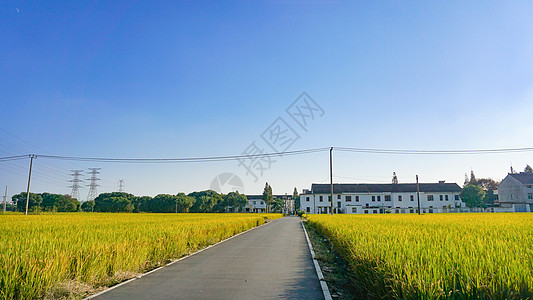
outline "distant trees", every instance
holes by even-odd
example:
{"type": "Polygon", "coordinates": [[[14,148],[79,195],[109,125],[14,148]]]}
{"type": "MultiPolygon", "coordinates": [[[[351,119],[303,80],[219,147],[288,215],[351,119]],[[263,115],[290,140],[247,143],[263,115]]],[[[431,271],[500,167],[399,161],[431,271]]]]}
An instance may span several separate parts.
{"type": "Polygon", "coordinates": [[[524,170],[524,172],[529,174],[533,174],[533,168],[528,164],[527,164],[524,170]]]}
{"type": "MultiPolygon", "coordinates": [[[[133,212],[138,213],[142,212],[153,213],[185,213],[189,212],[206,213],[237,212],[243,212],[248,202],[246,195],[235,192],[231,192],[226,195],[218,193],[212,190],[206,190],[187,194],[183,193],[179,193],[175,195],[167,194],[160,194],[154,197],[146,196],[136,196],[132,194],[121,192],[102,193],[95,198],[94,201],[86,201],[81,204],[75,199],[67,195],[63,195],[47,193],[37,194],[30,192],[29,211],[45,211],[68,212],[80,211],[87,212],[103,212],[126,213],[133,212]]],[[[12,197],[13,202],[18,211],[25,211],[26,201],[26,193],[23,192],[12,197]]],[[[272,199],[271,190],[269,185],[269,198],[272,199]]]]}
{"type": "MultiPolygon", "coordinates": [[[[46,211],[69,212],[74,212],[80,210],[80,203],[69,195],[65,195],[46,193],[47,192],[40,194],[30,193],[28,209],[30,211],[46,211]]],[[[26,191],[21,193],[13,196],[12,199],[13,202],[16,206],[18,211],[24,212],[26,208],[26,191]]]]}
{"type": "Polygon", "coordinates": [[[463,194],[461,197],[467,206],[472,207],[485,207],[488,205],[493,205],[497,198],[495,192],[498,188],[499,183],[491,178],[476,178],[473,170],[472,169],[470,179],[465,173],[465,185],[462,191],[466,190],[465,194],[467,199],[463,198],[463,194]],[[477,187],[476,191],[479,191],[479,189],[484,193],[480,201],[478,201],[477,196],[473,197],[476,193],[472,187],[477,187]],[[475,206],[468,206],[473,205],[475,206]]]}

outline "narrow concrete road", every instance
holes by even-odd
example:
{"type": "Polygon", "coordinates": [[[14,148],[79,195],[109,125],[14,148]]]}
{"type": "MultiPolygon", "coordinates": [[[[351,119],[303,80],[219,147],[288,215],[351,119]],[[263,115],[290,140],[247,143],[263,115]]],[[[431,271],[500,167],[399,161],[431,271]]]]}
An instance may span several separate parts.
{"type": "Polygon", "coordinates": [[[204,251],[96,297],[96,299],[254,299],[324,299],[299,219],[295,217],[285,217],[250,231],[204,251]]]}

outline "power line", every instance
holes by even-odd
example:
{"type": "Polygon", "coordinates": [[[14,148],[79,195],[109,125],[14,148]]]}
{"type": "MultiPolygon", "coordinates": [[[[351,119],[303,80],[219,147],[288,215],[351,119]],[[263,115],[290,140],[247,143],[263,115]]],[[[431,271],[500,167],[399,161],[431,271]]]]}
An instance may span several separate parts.
{"type": "Polygon", "coordinates": [[[334,147],[335,150],[349,152],[383,154],[426,154],[437,155],[450,154],[454,155],[459,154],[491,154],[502,153],[525,152],[529,152],[533,151],[533,147],[513,148],[487,149],[473,149],[451,150],[428,150],[398,149],[387,149],[365,148],[341,147],[334,147]]]}
{"type": "Polygon", "coordinates": [[[256,158],[290,155],[299,155],[320,152],[329,150],[329,148],[315,148],[311,149],[281,152],[244,155],[222,156],[204,157],[182,158],[112,158],[90,157],[77,157],[67,156],[45,155],[36,155],[42,158],[77,161],[104,162],[127,163],[173,163],[196,162],[226,161],[233,160],[256,158]]]}
{"type": "Polygon", "coordinates": [[[362,153],[383,154],[408,155],[447,155],[470,154],[495,154],[502,153],[533,152],[533,147],[511,148],[485,149],[468,149],[446,150],[427,150],[405,149],[389,149],[367,148],[343,147],[324,147],[322,148],[316,148],[300,150],[280,152],[252,154],[248,155],[215,156],[207,157],[175,158],[123,158],[87,157],[65,156],[40,154],[36,154],[12,156],[0,157],[0,161],[19,160],[33,156],[43,158],[58,160],[92,162],[127,163],[176,163],[199,162],[212,162],[245,159],[270,157],[275,156],[283,156],[300,155],[327,151],[331,148],[338,151],[362,153]]]}
{"type": "Polygon", "coordinates": [[[16,156],[10,156],[4,157],[0,157],[0,161],[2,162],[5,161],[18,160],[25,159],[31,157],[28,155],[18,155],[16,156]]]}

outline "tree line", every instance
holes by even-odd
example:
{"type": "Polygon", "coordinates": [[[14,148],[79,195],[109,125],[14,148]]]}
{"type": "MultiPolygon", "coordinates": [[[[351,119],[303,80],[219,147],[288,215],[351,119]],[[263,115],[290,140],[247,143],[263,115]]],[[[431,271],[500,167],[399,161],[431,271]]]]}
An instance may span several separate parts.
{"type": "MultiPolygon", "coordinates": [[[[46,211],[55,212],[74,212],[78,211],[91,212],[111,212],[182,213],[192,212],[203,213],[242,212],[248,202],[246,195],[235,192],[231,192],[227,194],[220,194],[212,190],[206,190],[189,194],[179,193],[177,195],[165,194],[160,194],[154,197],[146,196],[136,196],[132,194],[121,192],[102,193],[92,201],[88,201],[81,203],[77,200],[67,195],[44,193],[39,194],[35,193],[30,193],[28,209],[34,212],[46,211]]],[[[25,191],[12,197],[12,201],[16,207],[17,211],[25,211],[27,194],[25,191]]]]}

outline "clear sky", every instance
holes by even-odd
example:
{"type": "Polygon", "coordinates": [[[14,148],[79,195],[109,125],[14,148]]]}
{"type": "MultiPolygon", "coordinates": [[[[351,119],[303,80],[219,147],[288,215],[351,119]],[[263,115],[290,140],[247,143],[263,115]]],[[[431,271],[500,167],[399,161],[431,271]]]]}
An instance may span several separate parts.
{"type": "MultiPolygon", "coordinates": [[[[274,152],[261,135],[283,120],[299,138],[281,146],[290,150],[338,146],[346,147],[431,150],[533,147],[533,3],[526,1],[334,1],[273,0],[269,1],[3,1],[0,10],[0,157],[32,153],[71,156],[134,158],[140,157],[165,158],[240,155],[253,144],[266,152],[274,152]],[[320,108],[304,127],[299,126],[286,110],[305,91],[320,108]]],[[[208,189],[216,176],[229,171],[242,179],[245,194],[259,194],[267,180],[276,194],[291,193],[293,188],[309,188],[312,183],[329,182],[328,151],[300,156],[279,157],[256,179],[235,161],[180,164],[121,164],[60,161],[36,158],[31,191],[37,192],[69,193],[69,170],[101,167],[99,192],[115,191],[119,179],[125,179],[125,190],[140,196],[208,189]]],[[[390,182],[394,171],[401,182],[413,182],[417,173],[423,183],[444,180],[462,185],[465,173],[473,169],[477,176],[502,180],[512,164],[518,171],[533,163],[533,153],[518,153],[444,156],[440,155],[387,155],[334,152],[335,182],[390,182]]],[[[0,191],[8,184],[10,195],[26,190],[29,159],[0,163],[0,191]]],[[[80,190],[82,200],[87,196],[88,187],[80,190]]]]}

